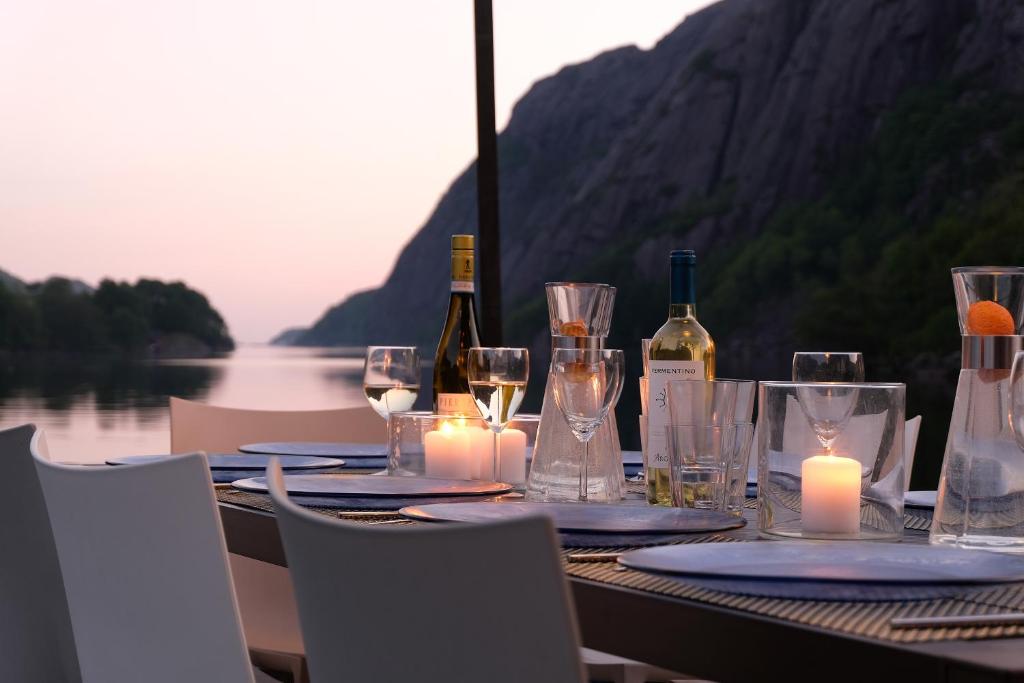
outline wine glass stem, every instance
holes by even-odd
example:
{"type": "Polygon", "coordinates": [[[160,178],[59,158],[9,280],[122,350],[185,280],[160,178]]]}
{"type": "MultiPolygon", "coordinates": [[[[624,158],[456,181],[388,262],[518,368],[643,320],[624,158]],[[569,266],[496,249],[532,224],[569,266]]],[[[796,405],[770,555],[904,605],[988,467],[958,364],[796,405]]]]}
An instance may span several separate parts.
{"type": "Polygon", "coordinates": [[[581,502],[587,502],[588,496],[588,467],[589,445],[589,439],[584,442],[584,449],[581,463],[579,479],[579,498],[581,502]]]}
{"type": "Polygon", "coordinates": [[[499,481],[500,471],[500,431],[494,431],[492,469],[492,481],[499,481]]]}

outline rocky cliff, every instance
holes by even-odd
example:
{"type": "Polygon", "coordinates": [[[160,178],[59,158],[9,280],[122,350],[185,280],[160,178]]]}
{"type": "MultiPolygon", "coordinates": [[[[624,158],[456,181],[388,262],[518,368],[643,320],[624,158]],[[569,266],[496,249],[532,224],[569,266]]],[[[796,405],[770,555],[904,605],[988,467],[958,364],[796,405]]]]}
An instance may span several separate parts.
{"type": "MultiPolygon", "coordinates": [[[[541,296],[544,281],[577,276],[608,257],[629,251],[634,279],[618,285],[638,287],[661,300],[667,250],[675,245],[696,249],[701,256],[716,258],[757,233],[783,204],[819,197],[846,155],[864,145],[901,96],[917,87],[968,78],[978,87],[1020,89],[1024,9],[1011,0],[724,0],[688,18],[648,52],[629,47],[613,50],[540,81],[521,99],[500,139],[503,285],[509,315],[541,296]]],[[[359,294],[331,309],[302,339],[303,343],[431,342],[446,303],[448,234],[475,230],[475,169],[471,166],[453,183],[426,224],[404,249],[384,287],[359,294]]],[[[512,329],[507,333],[519,337],[536,331],[512,329]]]]}
{"type": "MultiPolygon", "coordinates": [[[[684,20],[652,49],[617,48],[540,81],[521,99],[499,141],[503,280],[507,341],[544,351],[544,281],[586,278],[619,286],[612,341],[632,350],[660,324],[665,308],[668,249],[695,248],[700,259],[700,314],[719,342],[722,373],[760,377],[783,376],[795,345],[859,345],[875,361],[868,375],[904,370],[912,363],[943,367],[945,353],[958,349],[948,266],[975,261],[1024,261],[1019,200],[1023,166],[1024,6],[1013,0],[724,0],[684,20]]],[[[475,171],[471,165],[444,194],[432,216],[404,249],[384,287],[353,296],[330,310],[300,339],[300,343],[434,343],[446,303],[448,234],[475,230],[475,171]]]]}

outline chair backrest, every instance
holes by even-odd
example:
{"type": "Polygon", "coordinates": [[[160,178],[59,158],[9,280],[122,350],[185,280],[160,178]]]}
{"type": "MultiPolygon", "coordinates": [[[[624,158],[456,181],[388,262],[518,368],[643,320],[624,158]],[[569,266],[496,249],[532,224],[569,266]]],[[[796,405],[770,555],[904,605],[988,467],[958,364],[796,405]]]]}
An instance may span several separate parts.
{"type": "Polygon", "coordinates": [[[366,443],[382,443],[387,440],[386,423],[371,407],[307,411],[276,411],[227,408],[171,397],[170,402],[171,428],[171,452],[178,453],[202,450],[209,452],[235,452],[238,446],[248,443],[274,441],[324,441],[366,443]]]}
{"type": "Polygon", "coordinates": [[[238,615],[223,536],[205,457],[197,453],[150,464],[105,468],[53,465],[36,454],[35,464],[52,523],[82,675],[86,682],[114,683],[199,681],[252,682],[252,673],[238,615]]]}
{"type": "Polygon", "coordinates": [[[279,463],[273,461],[267,472],[283,543],[295,589],[311,677],[315,681],[417,681],[421,683],[457,683],[463,681],[565,683],[582,681],[578,632],[551,522],[545,518],[532,517],[491,524],[376,528],[327,518],[301,508],[287,500],[279,463]]]}
{"type": "Polygon", "coordinates": [[[15,681],[80,681],[80,677],[64,587],[50,522],[30,448],[32,440],[42,440],[42,432],[31,424],[0,431],[0,546],[3,550],[0,563],[0,679],[15,681]]]}

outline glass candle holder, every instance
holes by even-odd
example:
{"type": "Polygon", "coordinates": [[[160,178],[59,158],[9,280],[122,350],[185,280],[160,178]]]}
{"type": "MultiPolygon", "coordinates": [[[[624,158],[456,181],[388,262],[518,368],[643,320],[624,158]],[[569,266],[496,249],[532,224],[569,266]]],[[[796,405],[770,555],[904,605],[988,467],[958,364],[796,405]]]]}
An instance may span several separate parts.
{"type": "Polygon", "coordinates": [[[759,526],[762,535],[789,538],[877,540],[899,540],[903,530],[905,385],[893,383],[823,383],[761,382],[759,391],[758,454],[758,492],[759,526]]]}
{"type": "MultiPolygon", "coordinates": [[[[495,465],[494,439],[484,420],[479,417],[459,417],[414,411],[392,413],[388,422],[388,474],[392,476],[425,476],[443,478],[491,480],[495,465]]],[[[524,489],[540,419],[538,415],[524,414],[516,416],[501,434],[497,463],[498,479],[520,490],[524,489]]]]}

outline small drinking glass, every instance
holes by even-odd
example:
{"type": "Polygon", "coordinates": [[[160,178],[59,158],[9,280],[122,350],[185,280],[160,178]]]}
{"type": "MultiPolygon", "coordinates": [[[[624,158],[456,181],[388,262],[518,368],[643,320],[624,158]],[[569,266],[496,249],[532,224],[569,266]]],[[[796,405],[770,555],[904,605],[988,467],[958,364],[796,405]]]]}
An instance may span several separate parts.
{"type": "Polygon", "coordinates": [[[735,454],[736,425],[687,424],[683,425],[670,425],[666,427],[670,458],[669,474],[673,505],[679,507],[725,511],[730,489],[730,463],[735,454]]]}
{"type": "Polygon", "coordinates": [[[841,382],[848,383],[863,382],[865,376],[863,356],[861,352],[795,352],[793,356],[792,371],[792,382],[841,382]]]}
{"type": "Polygon", "coordinates": [[[420,389],[420,360],[417,348],[411,347],[369,346],[366,352],[363,386],[365,395],[371,406],[382,418],[387,419],[392,412],[408,411],[412,408],[420,389]]]}
{"type": "Polygon", "coordinates": [[[553,353],[551,368],[555,401],[577,439],[585,445],[579,472],[579,501],[586,502],[588,498],[588,473],[589,442],[616,403],[621,392],[623,380],[624,357],[622,350],[577,348],[557,348],[553,353]]]}
{"type": "Polygon", "coordinates": [[[735,432],[732,451],[728,461],[726,482],[724,510],[737,516],[741,516],[746,500],[746,493],[751,449],[753,444],[755,428],[752,422],[737,422],[733,425],[735,432]]]}
{"type": "Polygon", "coordinates": [[[1010,406],[1009,417],[1011,430],[1020,449],[1024,452],[1024,351],[1016,353],[1011,371],[1009,388],[1010,396],[1010,406]]]}
{"type": "Polygon", "coordinates": [[[485,348],[475,347],[470,349],[467,361],[467,370],[470,392],[481,415],[492,431],[493,441],[492,479],[497,481],[501,473],[500,452],[500,433],[513,418],[525,395],[529,372],[529,354],[526,348],[485,348]]]}

